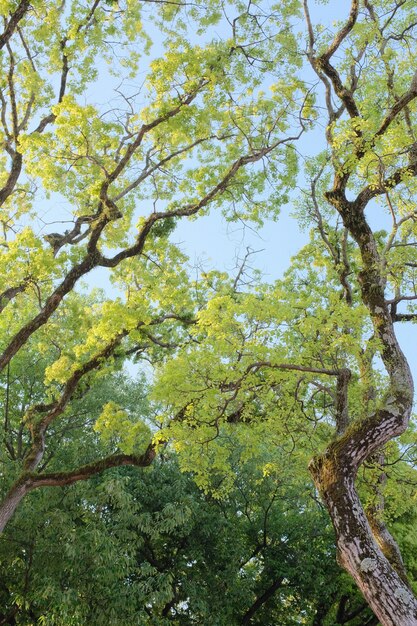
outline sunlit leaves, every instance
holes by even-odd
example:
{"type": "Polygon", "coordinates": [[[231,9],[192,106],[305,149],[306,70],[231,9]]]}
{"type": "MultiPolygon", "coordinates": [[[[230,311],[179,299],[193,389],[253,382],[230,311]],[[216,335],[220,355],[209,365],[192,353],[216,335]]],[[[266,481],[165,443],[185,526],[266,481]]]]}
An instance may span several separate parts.
{"type": "Polygon", "coordinates": [[[101,438],[105,442],[110,442],[124,452],[128,454],[134,453],[139,454],[143,452],[150,443],[151,436],[150,429],[140,417],[137,421],[130,419],[128,414],[113,402],[109,402],[102,408],[104,409],[94,425],[94,430],[100,433],[101,438]]]}

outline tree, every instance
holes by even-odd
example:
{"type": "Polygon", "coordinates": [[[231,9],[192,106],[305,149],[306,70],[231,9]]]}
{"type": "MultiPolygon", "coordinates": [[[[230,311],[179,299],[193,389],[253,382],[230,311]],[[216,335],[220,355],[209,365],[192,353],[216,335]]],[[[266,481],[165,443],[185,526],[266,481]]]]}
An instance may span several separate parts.
{"type": "Polygon", "coordinates": [[[336,533],[339,563],[351,574],[383,626],[417,624],[417,602],[412,595],[398,548],[385,523],[389,489],[388,453],[383,447],[408,428],[414,391],[410,369],[396,338],[394,324],[415,319],[415,214],[413,198],[417,170],[415,126],[417,84],[413,46],[416,26],[411,2],[352,0],[349,14],[331,29],[314,23],[311,4],[288,0],[272,8],[238,2],[195,4],[121,2],[72,2],[53,7],[41,0],[30,3],[4,0],[0,6],[4,16],[1,51],[0,115],[4,147],[1,198],[3,217],[1,310],[4,459],[14,468],[0,510],[2,529],[27,493],[41,486],[67,485],[119,465],[149,466],[159,449],[172,440],[184,470],[192,470],[200,486],[216,495],[226,494],[233,484],[232,454],[226,442],[237,439],[244,463],[251,459],[254,440],[292,450],[324,449],[310,464],[312,476],[329,511],[336,533]],[[185,269],[185,257],[169,237],[180,218],[197,217],[210,209],[222,209],[229,220],[274,219],[298,183],[305,187],[294,202],[301,224],[311,229],[310,243],[300,251],[282,281],[245,288],[240,271],[235,278],[209,271],[195,283],[185,269]],[[66,441],[60,430],[77,402],[103,376],[131,355],[150,361],[155,370],[153,424],[135,421],[109,398],[96,425],[105,441],[117,441],[117,452],[81,466],[49,471],[45,463],[51,436],[66,441]],[[304,158],[303,181],[296,178],[296,151],[304,151],[303,137],[312,126],[314,134],[325,128],[318,153],[304,158]],[[108,269],[115,289],[113,295],[92,292],[79,281],[100,268],[108,269]],[[118,99],[101,106],[88,100],[100,73],[115,84],[118,99]],[[356,485],[359,467],[372,476],[374,496],[365,513],[356,485]],[[31,397],[25,397],[20,380],[33,361],[31,397]],[[54,207],[54,232],[45,224],[47,207],[54,207]],[[146,73],[146,89],[138,89],[140,72],[146,73]],[[373,228],[372,211],[385,217],[373,228]],[[302,10],[305,18],[305,39],[301,29],[302,10]],[[151,47],[161,34],[165,42],[151,47]]]}
{"type": "MultiPolygon", "coordinates": [[[[332,160],[333,177],[332,186],[324,195],[326,201],[337,212],[360,254],[361,267],[357,275],[362,300],[369,312],[380,355],[389,378],[386,390],[375,407],[360,420],[349,424],[346,419],[346,406],[341,406],[338,413],[338,438],[312,463],[312,473],[329,509],[337,534],[339,561],[351,574],[383,624],[414,624],[417,620],[417,603],[404,580],[394,542],[381,521],[374,523],[372,515],[367,520],[353,485],[359,466],[391,439],[406,430],[410,417],[413,399],[413,382],[409,366],[398,343],[394,329],[395,322],[415,317],[412,312],[401,315],[397,310],[399,303],[416,298],[414,289],[409,290],[414,266],[398,248],[413,242],[414,209],[408,204],[413,188],[417,164],[414,153],[413,101],[417,95],[416,77],[412,67],[398,75],[394,69],[395,61],[407,55],[409,31],[414,29],[405,13],[396,14],[401,5],[391,6],[387,17],[385,3],[364,2],[363,18],[355,29],[360,9],[359,2],[352,0],[349,18],[330,42],[323,42],[324,50],[317,51],[318,42],[310,19],[307,2],[304,2],[309,38],[308,59],[325,89],[328,118],[327,139],[332,160]],[[365,212],[373,199],[380,200],[392,214],[392,232],[380,241],[371,228],[365,212]],[[383,105],[378,112],[370,98],[367,73],[374,70],[374,62],[382,72],[386,86],[383,105]],[[334,66],[335,52],[349,41],[351,48],[350,77],[342,80],[344,68],[334,66]],[[361,68],[364,53],[373,61],[361,68]],[[332,97],[338,98],[338,109],[333,108],[332,97]],[[361,21],[367,27],[367,36],[362,34],[361,21]]],[[[347,400],[348,372],[340,377],[339,394],[347,400]]],[[[348,304],[350,295],[344,284],[349,266],[342,260],[340,273],[348,304]]]]}
{"type": "MultiPolygon", "coordinates": [[[[258,93],[261,82],[277,81],[293,63],[281,52],[282,66],[278,70],[269,63],[272,47],[270,29],[243,15],[230,28],[235,31],[235,43],[217,38],[204,41],[206,28],[221,20],[221,3],[209,3],[206,8],[161,4],[155,13],[153,3],[96,1],[63,3],[53,7],[48,2],[1,2],[5,25],[0,37],[2,73],[0,101],[3,143],[2,216],[2,340],[0,364],[4,394],[4,452],[15,468],[0,510],[0,525],[3,529],[24,495],[41,486],[64,485],[89,477],[109,467],[130,464],[146,467],[156,455],[147,425],[136,429],[136,445],[129,450],[59,473],[43,472],[49,437],[60,434],[59,423],[71,408],[71,402],[85,392],[105,370],[119,367],[122,360],[136,354],[153,363],[185,342],[197,309],[205,304],[204,288],[195,292],[184,266],[185,256],[168,240],[178,218],[203,214],[209,207],[223,204],[231,219],[241,219],[250,210],[260,217],[264,203],[256,203],[266,184],[262,167],[255,165],[270,156],[277,171],[277,194],[284,193],[295,170],[295,156],[290,143],[301,131],[297,115],[303,98],[301,81],[296,77],[269,98],[258,93]],[[97,294],[79,281],[101,267],[107,269],[115,287],[112,295],[97,294]],[[30,397],[25,397],[20,372],[36,362],[30,397]],[[88,103],[89,90],[106,89],[104,105],[88,103]],[[144,27],[160,32],[165,39],[151,55],[152,42],[144,27]],[[115,98],[109,108],[108,88],[113,85],[115,98]],[[192,23],[195,42],[185,37],[192,23]],[[146,91],[140,73],[144,67],[147,73],[146,91]]],[[[123,414],[107,402],[100,424],[123,420],[123,414]]],[[[275,35],[284,42],[292,43],[287,10],[275,35]]]]}

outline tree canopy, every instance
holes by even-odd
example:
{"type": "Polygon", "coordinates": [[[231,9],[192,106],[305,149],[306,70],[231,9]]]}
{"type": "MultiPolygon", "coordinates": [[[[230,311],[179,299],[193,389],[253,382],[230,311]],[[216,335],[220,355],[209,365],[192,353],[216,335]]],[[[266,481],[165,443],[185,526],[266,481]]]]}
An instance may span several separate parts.
{"type": "MultiPolygon", "coordinates": [[[[417,172],[415,2],[411,0],[354,0],[341,9],[340,3],[286,0],[275,4],[211,0],[205,3],[125,0],[66,0],[52,5],[44,0],[2,0],[0,46],[1,219],[0,274],[0,375],[2,420],[0,528],[7,533],[26,510],[51,528],[51,540],[36,539],[35,560],[71,530],[81,544],[107,537],[109,546],[88,565],[98,586],[124,583],[134,593],[125,610],[145,610],[149,624],[165,619],[190,624],[203,618],[214,598],[202,590],[199,605],[194,591],[214,574],[203,569],[196,518],[209,534],[222,519],[212,512],[223,503],[225,520],[233,518],[239,535],[236,557],[222,563],[220,543],[230,537],[227,523],[210,559],[220,570],[230,564],[227,582],[232,596],[220,623],[283,623],[283,609],[293,602],[298,606],[289,618],[318,626],[331,619],[345,623],[367,610],[344,578],[335,596],[323,592],[321,605],[306,565],[303,582],[290,557],[314,549],[307,560],[318,568],[317,556],[333,552],[321,509],[306,497],[307,491],[324,502],[333,525],[338,562],[351,576],[375,615],[357,618],[389,626],[417,625],[417,601],[413,594],[412,544],[405,531],[416,522],[410,492],[415,482],[415,433],[410,423],[414,391],[411,371],[396,336],[396,325],[416,320],[416,212],[414,198],[417,172]],[[229,223],[245,223],[256,229],[290,210],[308,237],[280,279],[267,281],[256,270],[248,281],[245,262],[230,275],[219,267],[194,269],[174,234],[179,223],[218,212],[229,223]],[[298,535],[286,509],[275,506],[262,566],[249,556],[258,544],[250,540],[263,509],[280,490],[293,515],[300,515],[310,541],[298,535]],[[44,487],[65,487],[90,478],[106,492],[94,503],[90,484],[77,485],[60,520],[48,509],[44,487]],[[101,574],[132,528],[144,536],[113,578],[101,574]],[[161,483],[175,489],[189,504],[176,507],[169,491],[161,493],[154,537],[145,523],[161,483]],[[160,551],[158,532],[181,544],[173,548],[179,559],[169,570],[160,551]],[[279,572],[269,554],[284,548],[284,518],[294,540],[279,572]],[[131,362],[141,374],[136,387],[124,388],[118,377],[131,362]],[[241,516],[240,479],[251,515],[241,516]],[[321,520],[320,542],[309,534],[317,515],[321,520]],[[337,12],[334,23],[324,17],[320,5],[337,12]],[[140,552],[149,541],[156,565],[140,552]],[[140,473],[119,469],[126,464],[143,468],[140,473]],[[135,495],[141,484],[155,495],[135,495]],[[273,604],[260,601],[269,588],[273,604]],[[397,532],[406,563],[391,532],[397,532]],[[138,569],[150,573],[145,583],[138,569]],[[314,492],[305,469],[309,464],[314,492]],[[252,598],[243,608],[240,597],[252,598]]],[[[3,587],[4,619],[44,619],[45,606],[32,587],[43,575],[20,552],[19,561],[34,577],[18,576],[3,587]]],[[[89,600],[78,601],[78,622],[110,619],[89,600]]],[[[75,609],[74,588],[62,579],[58,601],[75,609]]],[[[53,584],[40,583],[52,607],[58,573],[53,584]]]]}

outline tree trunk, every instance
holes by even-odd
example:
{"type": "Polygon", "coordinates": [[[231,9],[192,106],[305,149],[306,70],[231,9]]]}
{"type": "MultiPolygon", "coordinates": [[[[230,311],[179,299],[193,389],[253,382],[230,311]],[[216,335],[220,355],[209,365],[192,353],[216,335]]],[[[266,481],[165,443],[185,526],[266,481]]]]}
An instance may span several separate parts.
{"type": "Polygon", "coordinates": [[[337,457],[325,455],[314,460],[310,466],[311,472],[330,513],[337,539],[338,562],[354,579],[369,605],[377,616],[383,626],[417,626],[417,601],[406,584],[397,573],[382,552],[375,541],[369,524],[355,488],[351,468],[343,466],[337,457]]]}
{"type": "MultiPolygon", "coordinates": [[[[359,468],[366,459],[384,446],[388,441],[404,432],[408,426],[413,403],[414,387],[409,365],[398,343],[388,303],[385,297],[386,278],[384,274],[383,264],[374,235],[366,219],[365,210],[368,203],[378,193],[369,187],[362,190],[354,201],[348,201],[346,192],[349,175],[342,172],[335,174],[333,189],[324,194],[327,201],[335,208],[342,218],[345,227],[357,244],[361,255],[362,267],[358,275],[363,302],[368,308],[376,337],[381,341],[380,354],[389,378],[386,392],[380,401],[380,407],[373,413],[349,424],[349,416],[337,416],[336,423],[343,422],[343,429],[338,429],[335,439],[328,447],[324,454],[313,459],[310,469],[316,485],[329,511],[335,531],[339,563],[354,579],[369,605],[383,626],[417,626],[417,600],[377,544],[355,488],[355,480],[359,468]]],[[[347,394],[347,385],[343,393],[347,394]]]]}

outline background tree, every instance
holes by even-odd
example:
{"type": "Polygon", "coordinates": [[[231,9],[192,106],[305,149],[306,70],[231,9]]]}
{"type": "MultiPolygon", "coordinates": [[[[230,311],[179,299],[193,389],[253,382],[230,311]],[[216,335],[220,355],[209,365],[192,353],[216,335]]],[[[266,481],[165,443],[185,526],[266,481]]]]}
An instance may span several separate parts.
{"type": "MultiPolygon", "coordinates": [[[[275,448],[261,446],[255,459],[244,464],[239,461],[239,447],[230,442],[233,448],[235,479],[226,499],[218,500],[198,489],[191,475],[180,472],[176,458],[172,453],[159,458],[142,476],[128,468],[114,469],[85,483],[59,490],[36,492],[27,497],[0,540],[2,624],[106,624],[119,625],[139,620],[144,624],[182,624],[209,623],[223,625],[309,624],[313,625],[348,624],[352,626],[377,623],[363,600],[336,564],[333,535],[327,515],[315,496],[304,462],[275,448]]],[[[143,387],[118,375],[102,382],[88,398],[79,403],[93,419],[101,413],[102,395],[110,394],[134,413],[149,414],[143,387]]],[[[92,449],[97,456],[104,444],[83,427],[73,425],[73,436],[48,463],[48,471],[89,457],[92,449]]],[[[116,446],[114,442],[105,445],[104,454],[116,446]]],[[[411,520],[415,510],[410,505],[407,510],[411,520]]]]}

